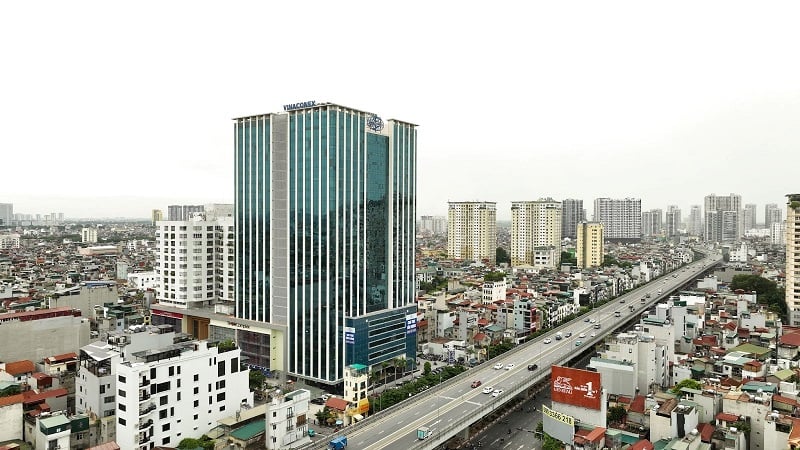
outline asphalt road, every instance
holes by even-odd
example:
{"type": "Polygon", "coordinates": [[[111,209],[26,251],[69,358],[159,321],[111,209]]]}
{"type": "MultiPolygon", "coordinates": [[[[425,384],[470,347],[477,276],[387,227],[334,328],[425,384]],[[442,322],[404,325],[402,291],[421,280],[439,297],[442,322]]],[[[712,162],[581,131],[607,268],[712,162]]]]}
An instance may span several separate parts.
{"type": "MultiPolygon", "coordinates": [[[[650,305],[692,279],[709,265],[718,261],[715,256],[691,264],[645,285],[535,340],[468,371],[469,379],[459,378],[444,383],[440,389],[432,389],[397,407],[368,419],[358,427],[349,427],[339,433],[348,436],[348,449],[357,450],[407,450],[420,444],[429,446],[417,440],[417,428],[428,427],[435,433],[450,435],[476,421],[509,399],[509,392],[495,396],[483,392],[482,388],[489,386],[506,391],[521,389],[534,376],[538,377],[549,371],[551,365],[561,363],[576,351],[577,347],[591,346],[626,321],[638,315],[650,305]],[[574,333],[571,338],[555,340],[556,331],[574,333]],[[537,363],[539,367],[534,373],[526,368],[529,363],[537,363]],[[481,380],[482,386],[474,389],[469,386],[473,380],[481,380]],[[601,327],[598,331],[589,320],[595,320],[601,327]],[[501,363],[503,368],[494,369],[495,363],[501,363]],[[547,338],[552,339],[549,344],[544,343],[547,338]],[[646,303],[641,303],[640,298],[646,298],[646,303]],[[629,310],[629,305],[634,305],[633,311],[629,310]],[[621,317],[614,317],[618,310],[621,317]]],[[[507,447],[514,450],[519,447],[507,447]]]]}

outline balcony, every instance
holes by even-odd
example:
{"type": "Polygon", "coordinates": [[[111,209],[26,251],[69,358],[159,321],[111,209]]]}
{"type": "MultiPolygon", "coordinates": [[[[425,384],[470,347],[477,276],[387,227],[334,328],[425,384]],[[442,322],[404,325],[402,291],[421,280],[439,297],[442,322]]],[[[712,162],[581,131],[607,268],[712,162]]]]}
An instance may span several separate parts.
{"type": "Polygon", "coordinates": [[[151,394],[147,392],[140,392],[139,397],[139,402],[142,402],[147,400],[151,398],[151,394]]]}
{"type": "Polygon", "coordinates": [[[150,380],[145,378],[143,378],[142,380],[141,378],[139,385],[140,387],[144,387],[150,385],[150,380]]]}
{"type": "Polygon", "coordinates": [[[151,403],[142,409],[140,409],[140,416],[144,416],[153,411],[156,410],[157,407],[155,403],[151,403]]]}
{"type": "Polygon", "coordinates": [[[145,422],[140,422],[139,425],[139,430],[143,430],[153,425],[153,420],[151,419],[149,419],[145,422]]]}

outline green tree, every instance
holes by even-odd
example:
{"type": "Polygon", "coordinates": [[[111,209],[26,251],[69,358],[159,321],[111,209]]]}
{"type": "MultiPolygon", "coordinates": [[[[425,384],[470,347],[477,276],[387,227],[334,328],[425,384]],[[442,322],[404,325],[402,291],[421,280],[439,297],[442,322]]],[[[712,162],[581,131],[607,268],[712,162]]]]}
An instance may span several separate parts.
{"type": "Polygon", "coordinates": [[[206,435],[202,435],[200,439],[186,438],[180,441],[177,448],[179,449],[192,450],[199,448],[206,450],[213,450],[215,446],[215,441],[206,435]]]}
{"type": "Polygon", "coordinates": [[[573,264],[573,265],[577,264],[577,260],[576,256],[572,253],[567,251],[562,251],[561,254],[561,264],[573,264]]]}
{"type": "Polygon", "coordinates": [[[680,393],[680,390],[685,387],[688,388],[698,390],[702,389],[702,384],[696,380],[690,379],[685,379],[677,383],[674,388],[671,389],[671,392],[676,393],[680,393]]]}
{"type": "Polygon", "coordinates": [[[620,406],[615,406],[608,409],[608,418],[609,422],[614,423],[620,423],[625,417],[627,413],[624,407],[620,406]]]}
{"type": "Polygon", "coordinates": [[[489,272],[484,275],[484,282],[495,282],[504,280],[506,275],[505,272],[499,271],[491,271],[493,272],[489,272]]]}
{"type": "Polygon", "coordinates": [[[510,263],[511,261],[509,253],[502,247],[497,247],[496,252],[496,262],[497,264],[506,263],[510,263]]]}
{"type": "Polygon", "coordinates": [[[251,390],[255,391],[263,389],[266,378],[264,374],[261,370],[251,369],[249,372],[249,386],[251,390]]]}
{"type": "Polygon", "coordinates": [[[423,374],[423,376],[426,376],[431,373],[431,365],[429,361],[426,361],[424,365],[423,374]]]}
{"type": "Polygon", "coordinates": [[[222,353],[236,349],[236,345],[233,340],[229,339],[227,339],[220,342],[217,347],[219,353],[222,353]]]}

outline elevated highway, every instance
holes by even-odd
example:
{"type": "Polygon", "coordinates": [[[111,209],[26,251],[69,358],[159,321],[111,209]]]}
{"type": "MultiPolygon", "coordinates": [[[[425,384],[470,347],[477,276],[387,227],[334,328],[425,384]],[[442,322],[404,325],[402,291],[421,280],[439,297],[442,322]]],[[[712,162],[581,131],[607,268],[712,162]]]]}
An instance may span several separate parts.
{"type": "MultiPolygon", "coordinates": [[[[348,449],[361,450],[389,449],[393,450],[430,449],[446,442],[511,399],[548,377],[551,365],[563,365],[585,347],[592,346],[623,324],[632,320],[654,303],[664,298],[719,262],[721,257],[707,253],[705,258],[685,266],[631,291],[596,309],[537,338],[441,384],[343,430],[348,439],[348,449]],[[418,441],[416,431],[420,427],[427,427],[433,431],[427,439],[418,441]],[[482,393],[486,385],[504,391],[498,396],[482,393]],[[572,337],[559,340],[555,339],[556,332],[572,333],[572,337]],[[483,385],[478,388],[470,388],[473,380],[480,380],[483,385]],[[538,370],[528,371],[527,364],[538,364],[538,370]],[[498,363],[502,363],[503,369],[493,368],[498,363]],[[508,364],[514,364],[513,368],[507,369],[508,364]]],[[[302,448],[307,449],[325,448],[327,441],[317,441],[302,448]]]]}

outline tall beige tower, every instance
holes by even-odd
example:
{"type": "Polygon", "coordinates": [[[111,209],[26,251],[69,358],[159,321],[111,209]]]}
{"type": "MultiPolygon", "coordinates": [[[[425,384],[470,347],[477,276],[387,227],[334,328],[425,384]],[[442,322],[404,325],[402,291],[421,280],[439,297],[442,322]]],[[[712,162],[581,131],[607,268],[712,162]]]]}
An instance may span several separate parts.
{"type": "Polygon", "coordinates": [[[598,267],[602,264],[604,255],[604,225],[600,222],[584,222],[579,223],[577,227],[577,231],[576,254],[578,267],[582,269],[590,267],[598,267]]]}
{"type": "Polygon", "coordinates": [[[800,325],[800,274],[796,273],[800,270],[800,263],[796,262],[796,258],[800,258],[800,194],[787,194],[787,201],[785,230],[786,258],[785,279],[785,296],[787,308],[787,313],[790,326],[796,326],[800,325]]]}
{"type": "Polygon", "coordinates": [[[449,258],[466,260],[483,261],[493,265],[496,263],[496,202],[448,202],[448,241],[447,246],[449,258]]]}
{"type": "Polygon", "coordinates": [[[512,201],[511,246],[510,256],[512,266],[516,267],[525,266],[531,266],[535,268],[557,268],[560,261],[561,245],[561,239],[562,203],[549,198],[533,201],[512,201]]]}

